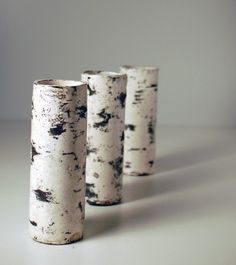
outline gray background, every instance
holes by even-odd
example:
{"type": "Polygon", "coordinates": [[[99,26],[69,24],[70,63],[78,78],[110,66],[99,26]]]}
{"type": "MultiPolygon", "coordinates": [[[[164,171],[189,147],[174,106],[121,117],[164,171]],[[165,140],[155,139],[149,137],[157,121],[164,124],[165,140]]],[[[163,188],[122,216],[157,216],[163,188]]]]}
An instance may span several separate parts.
{"type": "Polygon", "coordinates": [[[88,0],[84,1],[74,0],[0,0],[0,78],[1,82],[0,91],[0,118],[30,119],[32,80],[49,77],[71,79],[79,79],[81,71],[89,68],[98,68],[116,70],[119,65],[126,64],[151,65],[160,67],[159,98],[159,123],[170,125],[203,126],[236,126],[236,51],[236,1],[232,0],[158,0],[154,1],[124,0],[88,0]]]}

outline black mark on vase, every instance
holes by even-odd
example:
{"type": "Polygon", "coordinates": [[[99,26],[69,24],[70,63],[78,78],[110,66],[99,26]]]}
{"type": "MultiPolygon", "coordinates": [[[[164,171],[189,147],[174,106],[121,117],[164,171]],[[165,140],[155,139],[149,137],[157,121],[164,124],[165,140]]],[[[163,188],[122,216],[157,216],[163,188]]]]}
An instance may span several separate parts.
{"type": "Polygon", "coordinates": [[[128,125],[125,125],[125,130],[127,130],[134,131],[135,129],[135,125],[130,124],[126,124],[128,125]]]}
{"type": "Polygon", "coordinates": [[[157,84],[152,84],[149,86],[145,88],[153,88],[157,87],[157,84]]]}
{"type": "Polygon", "coordinates": [[[111,114],[105,112],[105,108],[103,108],[97,115],[102,118],[102,121],[100,122],[95,122],[93,126],[95,128],[102,128],[107,126],[109,121],[111,117],[111,114]]]}
{"type": "Polygon", "coordinates": [[[128,149],[128,151],[139,151],[141,149],[139,148],[132,148],[128,149]]]}
{"type": "Polygon", "coordinates": [[[124,141],[124,131],[122,131],[122,133],[120,137],[120,140],[123,141],[124,141]]]}
{"type": "Polygon", "coordinates": [[[63,152],[62,155],[73,155],[74,156],[74,160],[78,160],[78,159],[75,153],[73,152],[63,152]]]}
{"type": "Polygon", "coordinates": [[[87,155],[89,155],[91,153],[96,153],[97,152],[97,148],[87,148],[87,155]]]}
{"type": "Polygon", "coordinates": [[[148,125],[148,131],[150,139],[150,144],[151,144],[155,142],[155,134],[154,125],[152,121],[150,121],[148,125]]]}
{"type": "Polygon", "coordinates": [[[63,123],[60,123],[55,125],[51,128],[50,129],[50,133],[57,139],[56,135],[57,136],[58,136],[67,131],[62,127],[64,126],[63,123]]]}
{"type": "Polygon", "coordinates": [[[153,166],[154,162],[155,161],[152,160],[148,161],[148,162],[151,168],[153,166]]]}
{"type": "Polygon", "coordinates": [[[68,109],[64,111],[66,112],[64,113],[67,113],[68,118],[70,118],[70,112],[72,112],[68,109]]]}
{"type": "Polygon", "coordinates": [[[79,115],[80,118],[86,118],[87,111],[87,107],[85,106],[78,106],[80,107],[76,107],[76,114],[79,115]]]}
{"type": "Polygon", "coordinates": [[[34,145],[34,142],[32,142],[31,145],[31,162],[34,162],[34,156],[41,154],[38,152],[37,151],[34,145]]]}
{"type": "Polygon", "coordinates": [[[89,92],[89,96],[91,96],[95,94],[96,94],[96,90],[95,89],[93,90],[90,86],[89,84],[87,87],[87,88],[89,92]]]}
{"type": "Polygon", "coordinates": [[[81,189],[72,189],[74,190],[72,191],[76,193],[81,191],[81,189]]]}
{"type": "Polygon", "coordinates": [[[142,176],[148,176],[149,174],[145,172],[144,173],[140,173],[137,175],[142,176]]]}
{"type": "Polygon", "coordinates": [[[37,223],[34,221],[29,220],[31,224],[31,225],[36,226],[37,226],[37,223]]]}
{"type": "Polygon", "coordinates": [[[122,173],[122,171],[123,157],[121,156],[113,160],[108,162],[112,167],[114,170],[114,175],[115,177],[119,177],[122,173]]]}
{"type": "Polygon", "coordinates": [[[36,199],[40,201],[46,202],[50,203],[48,202],[53,202],[53,200],[52,193],[47,191],[48,192],[44,191],[43,191],[39,189],[35,190],[34,189],[35,196],[36,194],[36,199]]]}
{"type": "Polygon", "coordinates": [[[91,183],[90,185],[90,183],[86,183],[86,196],[89,198],[98,198],[98,196],[93,189],[95,188],[95,184],[91,183]]]}
{"type": "Polygon", "coordinates": [[[82,204],[83,203],[79,202],[78,207],[79,208],[82,213],[83,211],[83,209],[82,204]]]}
{"type": "Polygon", "coordinates": [[[117,97],[117,99],[118,99],[120,103],[122,108],[124,108],[125,107],[126,93],[121,92],[117,97]]]}

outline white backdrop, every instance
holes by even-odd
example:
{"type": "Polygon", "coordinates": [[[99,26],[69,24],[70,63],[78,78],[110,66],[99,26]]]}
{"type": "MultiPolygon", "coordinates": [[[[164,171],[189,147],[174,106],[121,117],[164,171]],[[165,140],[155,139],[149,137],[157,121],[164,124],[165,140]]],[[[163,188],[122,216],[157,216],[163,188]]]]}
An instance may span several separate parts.
{"type": "Polygon", "coordinates": [[[160,70],[159,95],[159,123],[170,125],[203,126],[236,126],[236,0],[230,0],[141,0],[47,0],[0,0],[0,118],[15,118],[30,119],[32,82],[35,79],[50,77],[58,78],[79,79],[81,70],[92,68],[98,68],[116,70],[120,64],[134,64],[158,66],[160,70]]]}

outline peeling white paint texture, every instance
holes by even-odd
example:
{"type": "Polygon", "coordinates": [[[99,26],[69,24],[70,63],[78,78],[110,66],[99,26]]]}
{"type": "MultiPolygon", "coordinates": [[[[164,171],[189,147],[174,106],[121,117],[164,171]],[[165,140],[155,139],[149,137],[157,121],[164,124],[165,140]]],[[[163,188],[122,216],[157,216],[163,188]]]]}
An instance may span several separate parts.
{"type": "Polygon", "coordinates": [[[30,189],[30,206],[29,223],[30,233],[33,239],[40,242],[51,244],[66,244],[81,239],[83,235],[84,207],[85,207],[85,171],[86,149],[86,130],[87,94],[87,85],[78,81],[56,80],[51,79],[49,80],[39,80],[34,82],[32,102],[31,143],[31,166],[30,189]]]}
{"type": "Polygon", "coordinates": [[[123,152],[124,128],[125,103],[126,93],[127,76],[124,74],[100,71],[85,71],[82,75],[82,81],[88,82],[88,119],[87,144],[86,189],[87,202],[94,205],[110,205],[120,203],[122,198],[123,152]]]}
{"type": "Polygon", "coordinates": [[[126,73],[128,78],[127,87],[127,92],[125,116],[125,133],[124,156],[124,174],[128,175],[141,176],[149,175],[154,173],[155,153],[155,137],[156,123],[157,107],[158,75],[159,69],[152,67],[124,66],[120,68],[121,73],[126,73]]]}

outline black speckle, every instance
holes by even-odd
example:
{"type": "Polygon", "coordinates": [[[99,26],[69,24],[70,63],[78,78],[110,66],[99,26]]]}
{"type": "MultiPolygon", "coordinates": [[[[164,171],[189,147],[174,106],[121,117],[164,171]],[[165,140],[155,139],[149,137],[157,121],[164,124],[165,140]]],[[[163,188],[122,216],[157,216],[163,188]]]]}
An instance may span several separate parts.
{"type": "Polygon", "coordinates": [[[135,129],[135,125],[130,124],[126,124],[128,125],[125,125],[125,129],[128,130],[134,131],[135,129]]]}
{"type": "Polygon", "coordinates": [[[53,226],[55,223],[56,222],[51,222],[53,223],[49,224],[49,226],[53,226]]]}
{"type": "Polygon", "coordinates": [[[72,189],[74,190],[72,191],[76,193],[81,191],[81,189],[72,189]]]}
{"type": "Polygon", "coordinates": [[[52,193],[50,192],[46,192],[39,189],[35,190],[34,189],[35,196],[36,194],[36,199],[44,202],[52,202],[53,200],[52,193]]]}
{"type": "Polygon", "coordinates": [[[41,153],[37,152],[37,151],[33,143],[31,143],[31,162],[34,162],[34,157],[35,155],[39,155],[41,153]]]}
{"type": "Polygon", "coordinates": [[[88,183],[86,183],[86,196],[89,198],[98,198],[98,195],[95,193],[93,189],[95,186],[92,182],[92,184],[88,183]]]}
{"type": "Polygon", "coordinates": [[[99,174],[96,172],[94,172],[93,175],[95,178],[99,178],[99,174]]]}
{"type": "Polygon", "coordinates": [[[76,95],[77,90],[77,86],[72,86],[71,88],[73,89],[73,93],[71,94],[76,95]]]}
{"type": "Polygon", "coordinates": [[[151,167],[152,167],[154,162],[155,161],[152,160],[148,161],[148,162],[150,166],[151,167]]]}
{"type": "Polygon", "coordinates": [[[62,134],[62,133],[66,132],[66,129],[63,128],[63,124],[61,123],[54,125],[51,129],[50,127],[50,132],[53,136],[57,136],[62,134]]]}
{"type": "Polygon", "coordinates": [[[70,110],[68,109],[64,111],[66,112],[64,113],[67,113],[68,118],[70,118],[70,110]]]}
{"type": "Polygon", "coordinates": [[[64,107],[68,105],[68,104],[69,103],[65,102],[61,104],[61,108],[63,109],[64,107]]]}
{"type": "Polygon", "coordinates": [[[131,168],[131,162],[127,161],[126,160],[125,167],[126,168],[131,168]]]}
{"type": "Polygon", "coordinates": [[[144,172],[144,173],[137,174],[140,176],[148,176],[150,174],[144,172]]]}
{"type": "Polygon", "coordinates": [[[124,145],[122,143],[121,150],[121,154],[123,157],[124,149],[124,145]]]}
{"type": "Polygon", "coordinates": [[[62,155],[73,155],[74,156],[74,160],[78,160],[78,159],[75,153],[73,152],[63,152],[62,155]]]}
{"type": "Polygon", "coordinates": [[[55,85],[53,85],[54,88],[63,89],[63,87],[55,85]]]}
{"type": "Polygon", "coordinates": [[[79,202],[78,207],[79,208],[82,213],[83,211],[83,209],[82,204],[83,203],[79,202]]]}
{"type": "Polygon", "coordinates": [[[125,168],[131,168],[131,167],[128,163],[127,165],[126,163],[125,168]]]}
{"type": "Polygon", "coordinates": [[[139,151],[141,149],[139,148],[131,148],[127,151],[139,151]]]}
{"type": "Polygon", "coordinates": [[[146,88],[158,87],[157,86],[157,84],[151,84],[151,85],[146,88]]]}
{"type": "Polygon", "coordinates": [[[125,107],[126,93],[121,92],[119,96],[117,96],[117,100],[118,99],[120,103],[122,108],[124,108],[125,107]]]}
{"type": "Polygon", "coordinates": [[[120,137],[120,140],[123,141],[124,141],[124,131],[123,131],[120,137]]]}
{"type": "Polygon", "coordinates": [[[30,220],[31,225],[36,226],[37,226],[37,223],[34,221],[32,221],[30,220]]]}
{"type": "Polygon", "coordinates": [[[95,94],[96,94],[96,90],[93,90],[90,86],[89,84],[87,87],[87,88],[89,92],[89,96],[91,96],[95,94]]]}
{"type": "Polygon", "coordinates": [[[81,107],[76,107],[76,114],[79,115],[80,118],[86,118],[87,111],[87,107],[85,106],[79,106],[81,107]]]}
{"type": "Polygon", "coordinates": [[[34,104],[34,102],[32,100],[31,107],[31,120],[33,118],[34,104]]]}
{"type": "Polygon", "coordinates": [[[122,168],[123,160],[123,156],[122,158],[121,156],[113,160],[108,162],[113,168],[115,172],[114,176],[117,177],[119,177],[122,173],[122,168]]]}
{"type": "Polygon", "coordinates": [[[79,165],[75,165],[75,169],[73,170],[80,170],[80,166],[79,165]]]}
{"type": "Polygon", "coordinates": [[[150,144],[151,144],[155,142],[155,135],[154,126],[152,121],[150,121],[148,125],[148,131],[150,139],[150,144]]]}
{"type": "Polygon", "coordinates": [[[70,234],[72,233],[68,231],[66,232],[64,233],[66,234],[70,234]]]}
{"type": "Polygon", "coordinates": [[[108,123],[111,117],[111,114],[105,112],[105,108],[103,108],[100,113],[96,114],[103,119],[101,122],[98,122],[94,123],[93,127],[96,128],[102,127],[102,128],[108,125],[108,123]]]}
{"type": "Polygon", "coordinates": [[[89,155],[91,153],[96,153],[97,152],[97,148],[87,148],[87,155],[89,155]]]}

